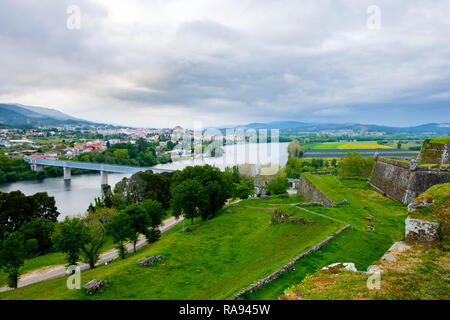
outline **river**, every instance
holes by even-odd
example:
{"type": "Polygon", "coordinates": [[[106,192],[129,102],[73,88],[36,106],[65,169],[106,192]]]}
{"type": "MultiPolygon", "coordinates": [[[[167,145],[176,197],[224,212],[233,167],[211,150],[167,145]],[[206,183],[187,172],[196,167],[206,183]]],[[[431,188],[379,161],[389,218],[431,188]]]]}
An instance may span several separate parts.
{"type": "MultiPolygon", "coordinates": [[[[63,220],[65,216],[72,216],[85,213],[90,203],[93,203],[95,198],[101,196],[100,174],[73,175],[71,181],[64,181],[63,177],[49,178],[39,181],[34,180],[28,181],[22,181],[0,185],[0,191],[7,192],[19,190],[25,194],[30,195],[40,192],[46,192],[51,196],[55,197],[56,205],[60,214],[58,220],[63,220]]],[[[288,157],[287,149],[288,143],[279,143],[279,149],[274,148],[275,144],[256,144],[234,145],[224,147],[224,153],[221,157],[197,159],[193,160],[181,160],[166,164],[161,164],[154,167],[158,168],[178,170],[190,165],[197,165],[210,164],[216,166],[222,170],[226,167],[244,163],[256,163],[265,164],[270,162],[279,164],[283,167],[287,161],[288,157]]],[[[112,187],[124,177],[129,177],[129,174],[108,173],[108,182],[112,187]]]]}

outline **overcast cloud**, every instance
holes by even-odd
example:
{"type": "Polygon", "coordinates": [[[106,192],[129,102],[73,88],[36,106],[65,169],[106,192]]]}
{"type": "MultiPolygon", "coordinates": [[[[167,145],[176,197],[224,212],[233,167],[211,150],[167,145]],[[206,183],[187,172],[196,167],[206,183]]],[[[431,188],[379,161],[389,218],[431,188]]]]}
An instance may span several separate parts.
{"type": "Polygon", "coordinates": [[[99,122],[148,127],[172,127],[178,124],[192,128],[194,120],[201,120],[206,125],[242,124],[259,121],[283,120],[374,123],[396,125],[413,125],[428,122],[450,122],[450,0],[399,0],[395,1],[337,0],[161,0],[157,1],[119,0],[72,1],[54,0],[27,1],[19,0],[1,0],[0,5],[0,101],[52,107],[77,117],[99,122]],[[381,10],[381,30],[369,30],[366,25],[368,5],[377,4],[381,10]],[[81,13],[81,29],[70,30],[66,27],[67,7],[72,4],[79,6],[81,13]]]}

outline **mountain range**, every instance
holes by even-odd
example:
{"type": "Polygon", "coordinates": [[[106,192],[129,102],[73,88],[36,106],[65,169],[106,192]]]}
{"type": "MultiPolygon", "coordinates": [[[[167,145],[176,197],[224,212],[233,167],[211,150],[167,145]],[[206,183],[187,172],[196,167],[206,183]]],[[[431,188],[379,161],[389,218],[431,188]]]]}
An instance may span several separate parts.
{"type": "MultiPolygon", "coordinates": [[[[450,123],[430,123],[417,126],[403,127],[398,127],[384,126],[372,124],[344,123],[313,123],[294,121],[276,121],[265,123],[251,123],[233,128],[252,129],[258,130],[263,129],[278,129],[282,132],[286,133],[293,132],[315,132],[348,130],[352,130],[356,132],[383,132],[389,134],[403,133],[418,134],[433,134],[450,135],[450,123]]],[[[0,103],[0,127],[19,128],[45,127],[71,125],[86,127],[117,127],[111,125],[95,123],[71,116],[57,110],[50,108],[33,106],[29,106],[13,103],[0,103]]]]}
{"type": "Polygon", "coordinates": [[[49,108],[33,106],[29,106],[18,104],[14,104],[0,103],[0,127],[28,128],[71,125],[82,126],[101,126],[101,124],[96,123],[73,117],[57,110],[49,108]]]}
{"type": "Polygon", "coordinates": [[[270,130],[273,129],[278,129],[282,132],[311,132],[328,131],[351,130],[361,132],[383,132],[389,134],[403,133],[418,134],[450,134],[450,123],[430,123],[417,126],[403,127],[397,127],[385,126],[370,124],[346,123],[311,123],[292,121],[275,121],[277,122],[261,123],[251,123],[246,125],[235,127],[238,128],[259,130],[264,129],[270,130]]]}

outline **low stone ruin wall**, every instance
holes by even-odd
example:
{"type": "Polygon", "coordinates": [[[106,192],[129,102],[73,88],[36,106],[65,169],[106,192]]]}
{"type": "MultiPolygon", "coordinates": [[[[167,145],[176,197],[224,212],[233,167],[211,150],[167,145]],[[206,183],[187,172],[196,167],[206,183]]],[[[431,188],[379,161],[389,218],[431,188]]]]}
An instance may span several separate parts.
{"type": "Polygon", "coordinates": [[[298,191],[302,196],[305,201],[310,202],[315,202],[323,204],[325,206],[331,207],[337,205],[330,199],[311,182],[305,177],[302,174],[299,179],[298,191]]]}

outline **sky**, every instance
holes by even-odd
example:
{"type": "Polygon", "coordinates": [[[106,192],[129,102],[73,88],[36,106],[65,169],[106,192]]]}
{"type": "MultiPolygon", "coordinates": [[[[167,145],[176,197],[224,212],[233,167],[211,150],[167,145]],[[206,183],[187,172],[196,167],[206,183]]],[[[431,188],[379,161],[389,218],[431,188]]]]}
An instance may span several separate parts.
{"type": "Polygon", "coordinates": [[[42,0],[38,1],[2,0],[0,4],[0,102],[50,107],[86,120],[138,127],[193,127],[195,120],[206,126],[217,126],[286,120],[310,122],[367,123],[398,126],[409,126],[432,122],[450,122],[450,0],[399,0],[395,1],[371,0],[129,0],[42,0]]]}

